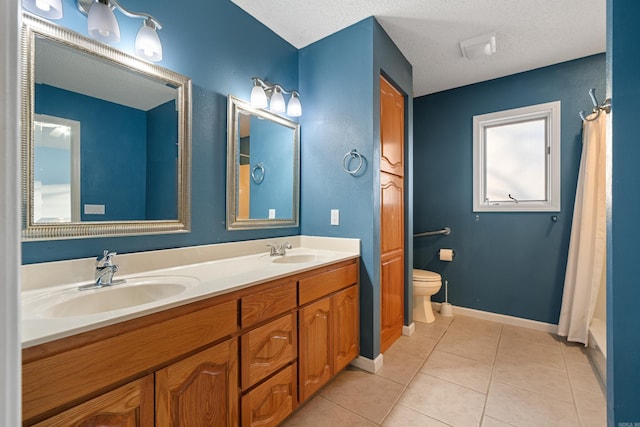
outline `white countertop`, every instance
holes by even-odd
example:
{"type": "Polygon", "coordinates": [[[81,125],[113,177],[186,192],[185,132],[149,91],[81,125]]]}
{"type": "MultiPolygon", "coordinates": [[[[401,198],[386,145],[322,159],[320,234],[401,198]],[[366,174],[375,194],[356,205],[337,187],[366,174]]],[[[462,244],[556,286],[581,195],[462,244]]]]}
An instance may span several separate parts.
{"type": "MultiPolygon", "coordinates": [[[[46,276],[48,271],[78,271],[78,266],[67,261],[37,265],[25,266],[31,283],[23,283],[22,302],[22,347],[25,348],[164,310],[316,268],[333,263],[355,258],[360,255],[358,239],[339,239],[302,236],[278,239],[278,241],[289,240],[295,247],[287,251],[285,257],[306,256],[301,262],[281,263],[277,261],[280,257],[270,257],[264,249],[265,240],[247,242],[241,245],[250,254],[230,257],[211,256],[212,260],[141,271],[141,267],[120,272],[130,274],[116,274],[115,279],[127,279],[127,283],[94,290],[82,291],[77,290],[78,286],[92,282],[86,276],[64,283],[51,283],[46,287],[43,279],[33,280],[33,276],[46,276]],[[163,283],[180,283],[184,286],[178,294],[155,301],[108,311],[78,315],[60,314],[59,304],[75,298],[86,298],[96,300],[110,297],[105,292],[112,292],[116,296],[119,288],[138,286],[144,282],[163,283]]],[[[198,250],[202,253],[202,247],[144,252],[146,262],[151,254],[156,265],[159,258],[169,256],[174,259],[177,251],[185,252],[198,250]]],[[[237,243],[215,245],[214,252],[221,253],[227,251],[236,254],[242,250],[237,243]]],[[[116,255],[115,263],[131,264],[132,259],[127,260],[127,256],[141,260],[140,254],[116,255]]],[[[73,262],[92,265],[94,258],[73,262]]],[[[276,239],[268,239],[269,244],[276,239]]]]}

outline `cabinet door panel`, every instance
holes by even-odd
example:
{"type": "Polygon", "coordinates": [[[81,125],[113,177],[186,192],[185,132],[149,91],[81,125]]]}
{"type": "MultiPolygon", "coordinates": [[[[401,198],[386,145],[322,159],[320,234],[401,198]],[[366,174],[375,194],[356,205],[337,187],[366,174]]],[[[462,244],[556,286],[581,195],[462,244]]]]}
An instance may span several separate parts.
{"type": "Polygon", "coordinates": [[[236,426],[238,422],[237,353],[237,340],[229,340],[184,359],[156,372],[156,407],[157,425],[171,427],[187,426],[194,427],[206,426],[227,427],[236,426]]]}
{"type": "Polygon", "coordinates": [[[300,402],[304,401],[328,382],[333,374],[332,365],[333,355],[331,337],[332,333],[331,298],[326,298],[302,308],[299,312],[299,344],[300,348],[299,361],[299,388],[300,402]]]}
{"type": "Polygon", "coordinates": [[[334,322],[333,326],[334,346],[334,372],[337,373],[349,364],[359,353],[359,313],[358,290],[358,286],[354,286],[340,292],[333,297],[333,318],[334,322]]]}
{"type": "Polygon", "coordinates": [[[404,246],[404,184],[402,179],[390,174],[384,173],[380,173],[381,189],[381,254],[385,254],[395,250],[402,250],[404,246]]]}
{"type": "Polygon", "coordinates": [[[67,427],[71,426],[78,427],[152,427],[154,422],[153,399],[153,374],[139,380],[134,381],[70,409],[35,425],[37,427],[67,427]]]}
{"type": "Polygon", "coordinates": [[[404,316],[404,259],[402,251],[397,251],[390,254],[383,256],[381,260],[381,352],[383,353],[401,336],[404,316]]]}
{"type": "Polygon", "coordinates": [[[242,355],[241,372],[242,390],[247,389],[283,366],[295,359],[297,352],[296,316],[292,313],[268,323],[243,335],[241,339],[241,351],[242,355]]]}
{"type": "Polygon", "coordinates": [[[276,426],[290,414],[291,414],[295,406],[297,400],[296,385],[297,378],[296,374],[297,366],[293,364],[280,372],[254,389],[242,398],[242,425],[245,427],[269,427],[276,426]]]}
{"type": "Polygon", "coordinates": [[[394,174],[402,177],[404,173],[403,161],[404,153],[404,97],[399,91],[383,78],[381,76],[380,81],[380,100],[381,116],[380,120],[381,126],[381,158],[380,167],[382,171],[394,174]]]}

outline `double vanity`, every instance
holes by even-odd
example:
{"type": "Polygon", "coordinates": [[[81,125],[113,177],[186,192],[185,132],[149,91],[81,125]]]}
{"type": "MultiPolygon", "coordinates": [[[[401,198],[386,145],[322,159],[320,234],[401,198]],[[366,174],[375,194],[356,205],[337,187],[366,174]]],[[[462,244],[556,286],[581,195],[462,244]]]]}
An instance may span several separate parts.
{"type": "Polygon", "coordinates": [[[113,260],[120,267],[115,279],[126,279],[126,283],[90,290],[77,290],[93,280],[94,259],[75,260],[23,266],[23,424],[42,426],[94,425],[169,426],[205,425],[238,426],[276,426],[332,378],[359,354],[359,240],[292,236],[286,239],[294,246],[283,255],[271,255],[264,240],[118,255],[113,260]]]}

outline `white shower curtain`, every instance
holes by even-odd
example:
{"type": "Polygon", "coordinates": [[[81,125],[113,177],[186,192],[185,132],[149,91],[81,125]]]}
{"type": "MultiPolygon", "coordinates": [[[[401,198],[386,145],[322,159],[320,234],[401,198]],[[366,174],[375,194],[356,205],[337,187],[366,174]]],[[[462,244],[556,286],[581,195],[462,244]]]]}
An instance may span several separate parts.
{"type": "Polygon", "coordinates": [[[592,319],[605,266],[606,256],[606,150],[606,114],[602,111],[595,120],[583,122],[583,146],[577,187],[562,304],[558,328],[558,335],[567,337],[569,341],[579,342],[587,345],[589,325],[592,319]]]}

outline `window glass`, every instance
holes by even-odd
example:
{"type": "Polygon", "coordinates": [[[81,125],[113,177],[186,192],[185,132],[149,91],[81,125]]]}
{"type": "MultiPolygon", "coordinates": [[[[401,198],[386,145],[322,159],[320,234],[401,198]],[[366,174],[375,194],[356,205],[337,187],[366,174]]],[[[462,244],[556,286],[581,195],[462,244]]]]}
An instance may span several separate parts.
{"type": "Polygon", "coordinates": [[[559,211],[559,198],[560,194],[559,171],[560,140],[559,133],[559,102],[556,102],[477,116],[474,116],[474,211],[520,211],[524,210],[537,211],[559,211]]]}

